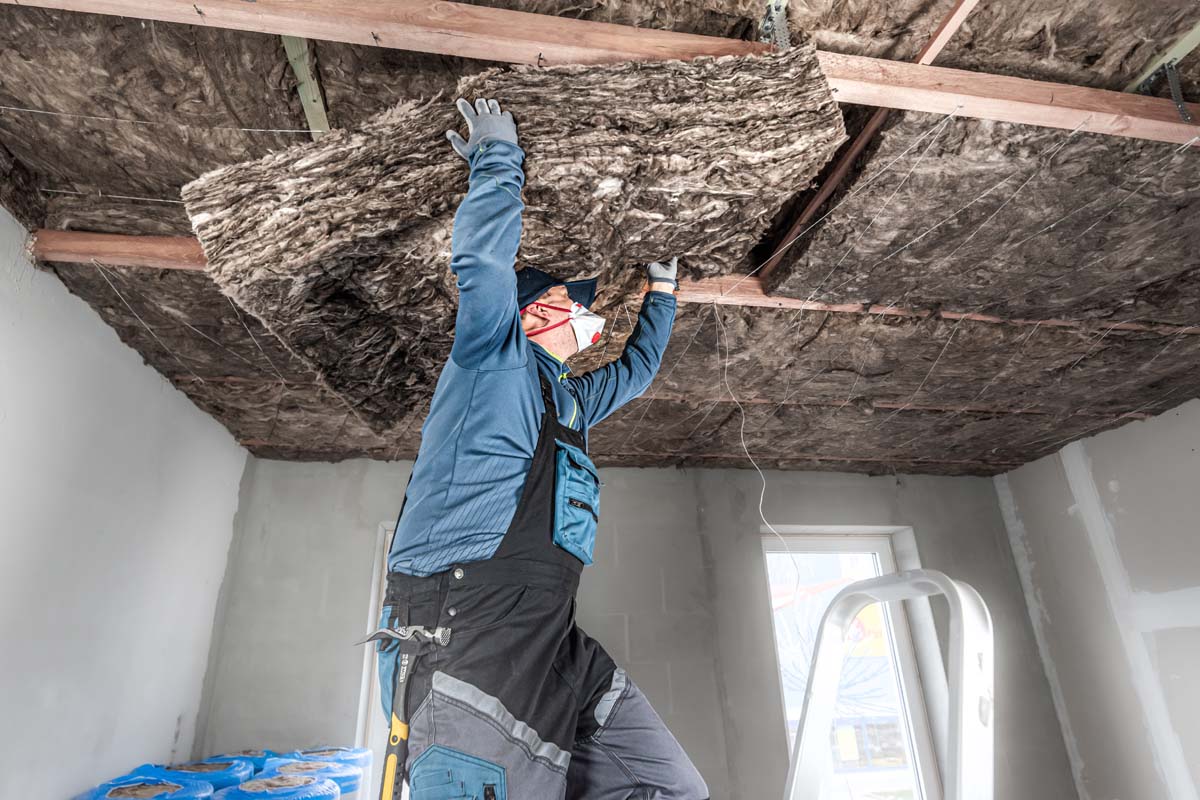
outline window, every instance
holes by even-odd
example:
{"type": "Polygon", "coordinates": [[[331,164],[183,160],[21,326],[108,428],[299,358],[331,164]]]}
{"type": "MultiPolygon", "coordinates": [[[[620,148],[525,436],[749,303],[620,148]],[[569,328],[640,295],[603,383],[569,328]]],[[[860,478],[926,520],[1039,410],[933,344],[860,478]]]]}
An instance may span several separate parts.
{"type": "MultiPolygon", "coordinates": [[[[820,800],[939,800],[941,796],[934,752],[905,609],[874,604],[859,614],[849,634],[853,642],[843,665],[833,726],[829,733],[833,775],[825,782],[820,800]]],[[[789,749],[794,745],[818,629],[824,612],[835,595],[849,583],[897,571],[891,533],[776,526],[782,536],[767,533],[763,540],[789,749]]]]}

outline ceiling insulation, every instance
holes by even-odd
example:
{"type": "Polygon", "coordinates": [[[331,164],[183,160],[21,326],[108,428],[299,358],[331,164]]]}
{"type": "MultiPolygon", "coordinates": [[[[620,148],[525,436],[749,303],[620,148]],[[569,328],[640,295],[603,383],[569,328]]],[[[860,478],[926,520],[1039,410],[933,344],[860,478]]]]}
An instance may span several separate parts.
{"type": "MultiPolygon", "coordinates": [[[[595,276],[620,297],[645,280],[638,265],[677,254],[687,275],[714,275],[748,270],[747,257],[784,201],[813,178],[844,139],[843,121],[809,43],[778,55],[587,67],[523,68],[489,71],[459,82],[457,97],[499,97],[516,113],[527,158],[524,224],[518,262],[566,277],[595,276]]],[[[377,431],[390,428],[422,400],[437,379],[452,342],[455,291],[448,265],[453,214],[467,182],[464,162],[447,156],[444,131],[462,126],[453,105],[440,99],[402,104],[353,132],[339,130],[313,143],[206,175],[183,189],[188,211],[208,258],[209,273],[226,294],[257,317],[377,431]]]]}
{"type": "MultiPolygon", "coordinates": [[[[886,171],[877,190],[849,200],[799,243],[776,277],[787,295],[806,297],[836,265],[824,298],[877,299],[923,313],[985,309],[1033,324],[684,305],[659,378],[645,396],[595,429],[590,444],[601,465],[749,466],[741,441],[763,468],[994,475],[1085,436],[1200,396],[1200,337],[1170,329],[1128,332],[1112,326],[1127,319],[1200,324],[1196,263],[1195,152],[1170,158],[1166,147],[958,119],[919,164],[917,148],[886,171]],[[1074,242],[1060,225],[1023,248],[1002,249],[1076,207],[1080,218],[1115,203],[1133,186],[1129,200],[1074,242]],[[889,243],[905,244],[944,218],[949,221],[912,247],[870,270],[889,243]],[[1147,184],[1134,176],[1161,153],[1166,160],[1147,184]],[[882,203],[914,165],[913,176],[889,205],[882,203]],[[1081,323],[1072,329],[1050,324],[1063,316],[1081,323]],[[718,339],[717,312],[728,336],[718,339]]],[[[128,233],[191,234],[178,189],[211,169],[267,156],[310,138],[283,48],[270,36],[5,6],[0,9],[0,104],[138,121],[114,122],[0,112],[0,183],[0,202],[33,227],[48,208],[48,227],[128,233]],[[30,187],[80,193],[31,195],[30,187]]],[[[300,359],[202,275],[80,266],[53,270],[153,366],[257,455],[285,459],[401,458],[415,455],[431,384],[413,385],[414,405],[385,428],[372,429],[300,359]],[[154,330],[152,337],[125,304],[154,330]]],[[[1200,18],[1193,0],[1006,0],[978,5],[937,61],[943,65],[1119,89],[1200,18]]],[[[316,42],[316,65],[333,126],[353,129],[402,101],[453,92],[457,81],[494,65],[386,49],[316,42]]],[[[921,0],[791,0],[788,14],[826,50],[911,58],[953,3],[921,0]]],[[[715,35],[749,38],[762,9],[758,0],[594,0],[503,0],[504,7],[715,35]]],[[[896,113],[827,212],[940,121],[923,115],[896,113]]],[[[629,331],[633,311],[618,288],[605,296],[608,336],[573,364],[583,370],[614,356],[629,331]]],[[[441,266],[434,274],[443,343],[450,334],[452,295],[441,266]]],[[[1200,54],[1180,65],[1186,96],[1200,100],[1200,54]]],[[[864,110],[845,106],[847,125],[854,132],[864,110]]],[[[809,193],[791,186],[792,205],[803,205],[809,193]]],[[[777,243],[768,232],[758,252],[770,252],[777,243]]]]}
{"type": "Polygon", "coordinates": [[[984,121],[905,114],[879,136],[871,166],[833,202],[822,225],[792,246],[771,278],[771,292],[836,303],[863,302],[969,311],[1032,319],[1060,318],[1196,323],[1200,313],[1200,158],[1174,145],[984,121]]]}
{"type": "MultiPolygon", "coordinates": [[[[937,59],[937,65],[1096,87],[1121,88],[1136,76],[1144,66],[1182,37],[1200,18],[1200,7],[1192,0],[1003,0],[979,3],[937,59]]],[[[888,0],[793,0],[787,4],[791,25],[812,34],[820,49],[904,60],[912,58],[954,3],[949,0],[888,0]]]]}

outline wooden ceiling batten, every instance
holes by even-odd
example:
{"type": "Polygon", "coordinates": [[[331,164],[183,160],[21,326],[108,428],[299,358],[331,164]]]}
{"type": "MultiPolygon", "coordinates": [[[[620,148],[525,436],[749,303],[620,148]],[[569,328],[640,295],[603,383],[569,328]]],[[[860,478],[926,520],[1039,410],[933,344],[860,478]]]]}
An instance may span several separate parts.
{"type": "MultiPolygon", "coordinates": [[[[434,0],[355,0],[332,4],[314,0],[203,0],[157,0],[152,4],[131,0],[0,0],[0,4],[112,15],[276,34],[538,66],[694,58],[702,56],[749,55],[766,52],[770,47],[762,43],[597,22],[434,0]]],[[[1194,142],[1198,128],[1183,121],[1171,100],[1076,86],[822,51],[820,63],[839,102],[975,118],[1183,144],[1194,142]]],[[[1187,104],[1194,118],[1200,116],[1200,104],[1187,104]]]]}

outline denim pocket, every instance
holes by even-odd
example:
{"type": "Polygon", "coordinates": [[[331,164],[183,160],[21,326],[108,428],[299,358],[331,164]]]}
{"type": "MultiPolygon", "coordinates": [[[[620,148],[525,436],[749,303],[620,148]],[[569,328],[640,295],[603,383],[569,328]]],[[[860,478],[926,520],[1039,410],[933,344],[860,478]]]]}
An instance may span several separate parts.
{"type": "Polygon", "coordinates": [[[571,554],[587,565],[592,564],[599,511],[600,483],[596,469],[592,461],[581,449],[556,439],[554,531],[553,536],[554,544],[571,554]]]}

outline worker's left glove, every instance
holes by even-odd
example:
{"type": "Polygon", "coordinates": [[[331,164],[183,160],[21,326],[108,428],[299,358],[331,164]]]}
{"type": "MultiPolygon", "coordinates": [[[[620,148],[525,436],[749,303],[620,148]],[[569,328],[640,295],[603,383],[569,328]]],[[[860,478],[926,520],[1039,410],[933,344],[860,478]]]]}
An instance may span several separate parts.
{"type": "Polygon", "coordinates": [[[677,273],[677,267],[678,257],[673,257],[669,262],[665,263],[657,262],[653,262],[647,265],[648,278],[651,284],[658,282],[671,283],[676,289],[678,288],[677,273]]]}
{"type": "Polygon", "coordinates": [[[498,101],[480,98],[475,101],[474,109],[467,100],[461,98],[456,101],[456,106],[466,121],[468,128],[468,139],[464,140],[456,131],[451,130],[446,132],[445,136],[459,155],[469,161],[472,153],[484,142],[490,140],[505,141],[514,145],[518,144],[516,125],[511,112],[506,111],[502,113],[498,101]]]}

